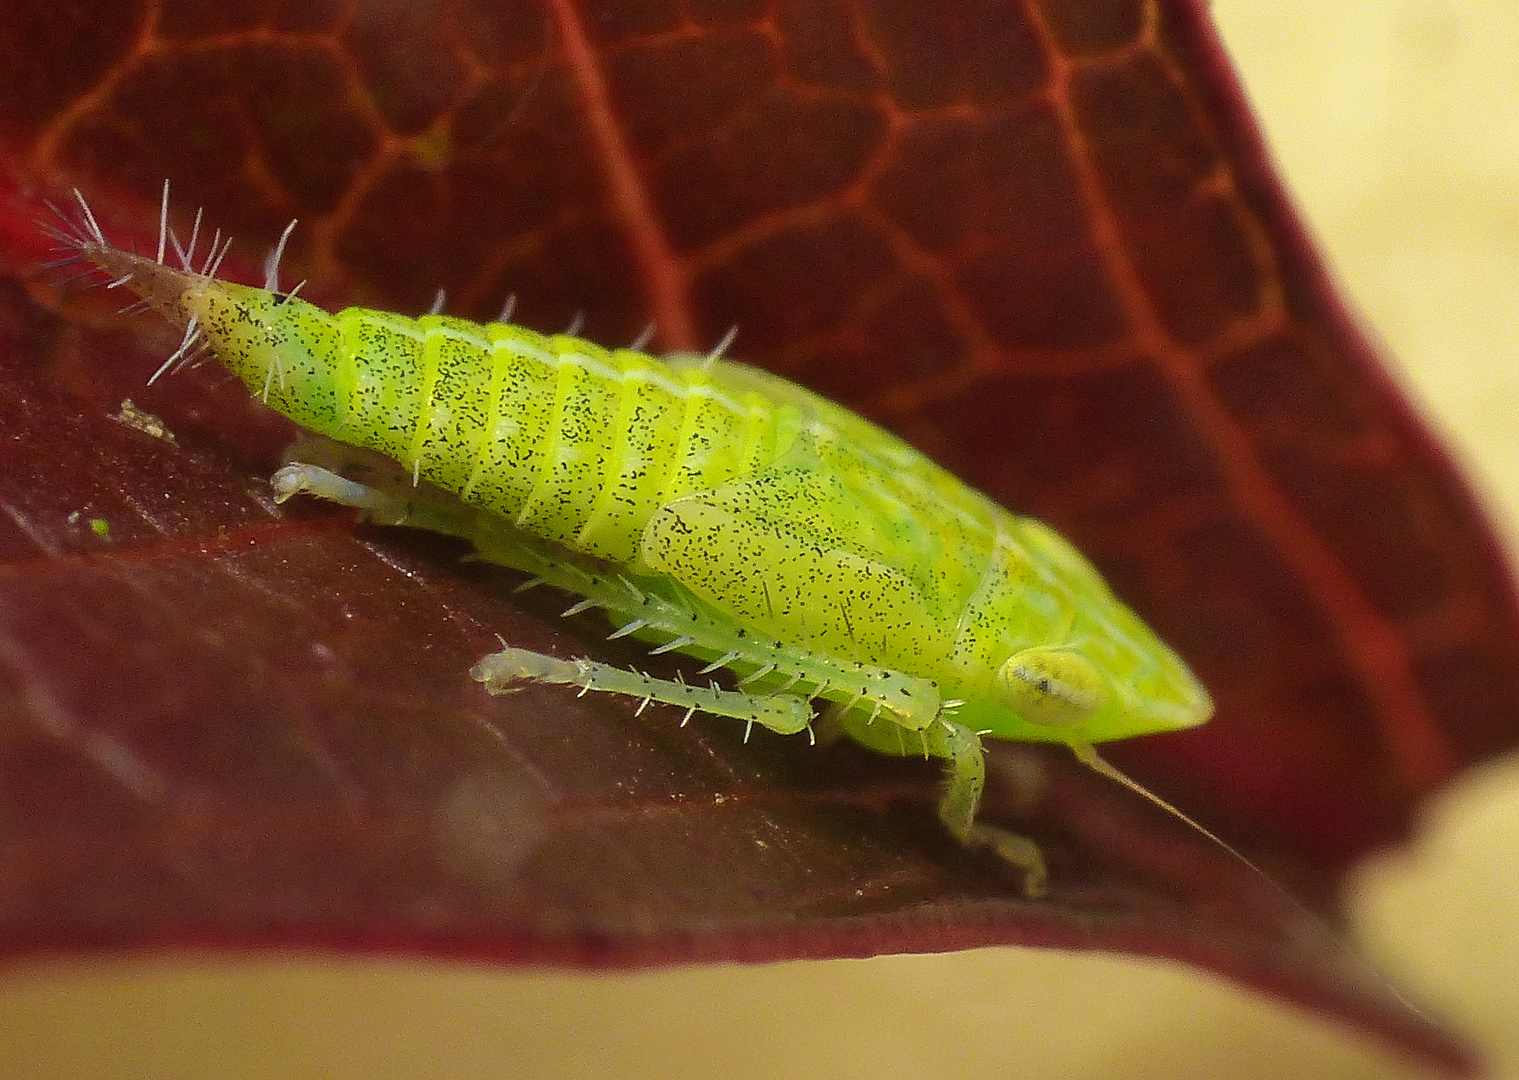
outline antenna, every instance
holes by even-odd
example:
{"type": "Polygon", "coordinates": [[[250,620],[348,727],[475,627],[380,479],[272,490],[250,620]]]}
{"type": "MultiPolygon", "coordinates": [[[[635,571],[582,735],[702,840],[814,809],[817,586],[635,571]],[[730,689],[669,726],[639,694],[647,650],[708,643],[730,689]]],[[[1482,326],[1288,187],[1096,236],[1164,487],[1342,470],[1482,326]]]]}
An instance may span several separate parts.
{"type": "Polygon", "coordinates": [[[1277,882],[1256,864],[1223,839],[1171,804],[1122,772],[1099,755],[1091,744],[1074,742],[1068,744],[1078,761],[1095,772],[1130,790],[1181,821],[1211,841],[1291,901],[1296,907],[1299,903],[1277,882]]]}

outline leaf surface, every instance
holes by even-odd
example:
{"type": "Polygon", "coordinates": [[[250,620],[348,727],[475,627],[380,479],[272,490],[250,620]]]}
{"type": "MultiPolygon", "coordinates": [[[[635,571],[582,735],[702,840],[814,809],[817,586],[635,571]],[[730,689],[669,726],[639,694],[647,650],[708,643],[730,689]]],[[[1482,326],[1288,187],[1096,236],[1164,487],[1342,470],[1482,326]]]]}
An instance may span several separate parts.
{"type": "Polygon", "coordinates": [[[464,673],[495,641],[647,664],[637,653],[598,642],[605,629],[434,537],[370,528],[318,507],[274,508],[265,480],[292,431],[210,366],[144,386],[175,340],[149,318],[115,318],[110,295],[55,288],[35,216],[77,184],[114,240],[152,249],[161,179],[171,178],[181,236],[193,205],[238,238],[228,272],[250,281],[288,218],[301,218],[284,266],[316,299],[424,311],[441,286],[452,312],[488,319],[515,293],[518,321],[617,343],[655,322],[657,349],[703,349],[738,325],[735,352],[858,407],[1005,502],[1059,527],[1198,671],[1219,701],[1218,718],[1197,732],[1112,746],[1108,756],[1243,850],[1332,923],[1337,882],[1357,855],[1402,837],[1415,807],[1459,771],[1519,742],[1519,627],[1509,575],[1469,495],[1347,318],[1277,185],[1204,14],[1188,1],[686,3],[118,4],[95,12],[23,0],[0,11],[0,433],[0,948],[299,943],[594,965],[865,954],[1020,941],[1178,956],[1332,1010],[1451,1065],[1462,1050],[1401,1007],[1325,929],[1197,837],[1048,748],[998,747],[986,815],[1039,839],[1052,863],[1052,895],[1032,903],[997,864],[957,849],[933,823],[933,767],[766,736],[543,686],[491,700],[464,673]]]}

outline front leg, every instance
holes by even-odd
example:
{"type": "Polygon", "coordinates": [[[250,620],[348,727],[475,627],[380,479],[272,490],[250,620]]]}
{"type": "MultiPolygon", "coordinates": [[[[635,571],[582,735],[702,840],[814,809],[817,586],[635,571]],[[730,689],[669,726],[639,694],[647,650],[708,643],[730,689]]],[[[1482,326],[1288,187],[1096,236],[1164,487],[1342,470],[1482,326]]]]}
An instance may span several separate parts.
{"type": "Polygon", "coordinates": [[[1048,876],[1042,852],[1036,843],[1028,838],[1001,828],[975,821],[985,783],[985,757],[980,738],[965,726],[943,719],[928,735],[929,753],[947,760],[943,794],[938,807],[938,816],[948,830],[965,846],[989,848],[1001,858],[1023,872],[1025,893],[1031,897],[1041,896],[1046,891],[1048,876]]]}
{"type": "Polygon", "coordinates": [[[865,715],[854,711],[837,717],[844,731],[857,742],[879,752],[901,756],[920,754],[945,761],[943,788],[936,812],[942,824],[963,846],[987,849],[1024,874],[1024,893],[1033,898],[1045,893],[1048,877],[1043,854],[1035,841],[1010,831],[975,821],[985,783],[985,757],[980,737],[969,728],[942,715],[922,731],[907,730],[889,723],[873,722],[865,715]]]}

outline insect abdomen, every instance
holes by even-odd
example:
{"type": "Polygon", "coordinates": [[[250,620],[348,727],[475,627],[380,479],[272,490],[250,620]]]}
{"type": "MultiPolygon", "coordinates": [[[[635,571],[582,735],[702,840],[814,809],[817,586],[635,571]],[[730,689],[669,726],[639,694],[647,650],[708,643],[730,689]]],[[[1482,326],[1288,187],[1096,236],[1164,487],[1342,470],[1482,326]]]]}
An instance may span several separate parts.
{"type": "Polygon", "coordinates": [[[269,403],[323,434],[381,452],[427,480],[538,535],[608,560],[625,562],[634,557],[643,528],[656,508],[677,495],[716,486],[773,458],[796,426],[759,393],[715,388],[700,368],[675,368],[632,350],[609,351],[575,337],[541,335],[509,324],[480,324],[443,316],[406,317],[356,307],[331,316],[294,299],[276,310],[271,335],[298,338],[310,351],[330,350],[333,410],[312,410],[270,388],[269,403]],[[285,333],[277,325],[289,320],[298,324],[285,333]]]}

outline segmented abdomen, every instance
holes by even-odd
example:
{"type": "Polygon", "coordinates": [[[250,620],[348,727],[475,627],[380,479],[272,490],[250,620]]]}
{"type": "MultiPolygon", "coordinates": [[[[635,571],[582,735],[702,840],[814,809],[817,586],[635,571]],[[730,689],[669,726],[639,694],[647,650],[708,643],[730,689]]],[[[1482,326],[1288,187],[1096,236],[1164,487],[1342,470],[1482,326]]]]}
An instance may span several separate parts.
{"type": "Polygon", "coordinates": [[[685,492],[711,488],[774,459],[794,437],[800,421],[794,410],[753,392],[716,387],[699,366],[673,367],[634,350],[609,351],[575,337],[541,335],[516,326],[433,315],[415,319],[353,307],[328,318],[332,326],[303,330],[309,344],[324,341],[331,348],[337,425],[323,434],[380,451],[437,485],[534,533],[599,557],[623,563],[633,557],[647,519],[659,505],[685,492]]]}

